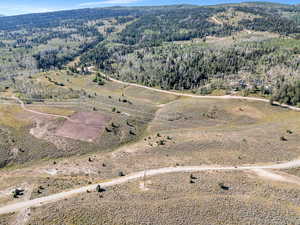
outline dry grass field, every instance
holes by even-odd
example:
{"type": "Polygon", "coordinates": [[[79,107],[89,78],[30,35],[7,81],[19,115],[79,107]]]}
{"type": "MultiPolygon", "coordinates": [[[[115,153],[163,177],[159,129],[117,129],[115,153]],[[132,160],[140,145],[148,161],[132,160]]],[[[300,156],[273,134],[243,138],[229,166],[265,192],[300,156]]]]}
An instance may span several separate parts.
{"type": "Polygon", "coordinates": [[[140,188],[141,182],[133,182],[126,185],[109,188],[103,193],[92,192],[77,196],[72,199],[66,200],[39,208],[32,209],[29,224],[74,224],[78,225],[89,224],[174,224],[201,224],[205,225],[212,224],[255,224],[259,225],[268,224],[280,225],[285,224],[299,224],[299,208],[300,198],[294,196],[300,191],[299,186],[291,186],[274,182],[267,182],[257,179],[250,174],[244,173],[220,173],[210,172],[208,173],[194,173],[194,183],[190,183],[190,174],[178,174],[166,175],[146,179],[146,190],[140,188]],[[220,189],[220,183],[224,183],[229,190],[220,189]]]}
{"type": "MultiPolygon", "coordinates": [[[[160,93],[136,87],[130,87],[108,81],[101,87],[92,82],[93,74],[84,79],[63,74],[51,74],[51,79],[65,83],[64,89],[84,90],[87,94],[77,99],[68,99],[61,102],[56,99],[49,99],[27,105],[28,109],[44,113],[55,114],[59,117],[44,116],[25,111],[17,105],[2,105],[0,111],[5,117],[1,117],[1,156],[0,185],[0,206],[49,195],[95,183],[106,181],[119,176],[120,170],[126,175],[134,172],[163,167],[211,165],[222,166],[260,165],[283,162],[299,158],[300,113],[261,102],[240,100],[196,99],[160,93]],[[17,199],[13,198],[11,192],[16,188],[24,188],[26,194],[17,199]],[[71,122],[58,116],[68,116],[71,122]],[[77,124],[72,124],[73,119],[77,124]]],[[[254,171],[242,172],[210,172],[193,173],[196,179],[191,179],[189,172],[146,177],[145,183],[141,180],[109,188],[103,193],[90,192],[30,210],[23,224],[79,224],[215,224],[299,224],[300,212],[300,186],[295,184],[271,180],[258,176],[254,171]]],[[[0,216],[0,225],[14,224],[24,215],[19,213],[0,216]]],[[[291,169],[283,172],[299,177],[298,169],[291,169]]]]}
{"type": "MultiPolygon", "coordinates": [[[[198,6],[186,4],[170,6],[113,7],[93,8],[97,2],[89,2],[78,5],[76,10],[67,10],[9,17],[0,16],[0,66],[0,225],[300,225],[300,103],[298,79],[300,72],[300,6],[268,3],[246,3],[198,6]]],[[[141,4],[138,0],[122,2],[130,5],[141,4]]],[[[118,1],[104,0],[99,2],[110,5],[118,1]]]]}

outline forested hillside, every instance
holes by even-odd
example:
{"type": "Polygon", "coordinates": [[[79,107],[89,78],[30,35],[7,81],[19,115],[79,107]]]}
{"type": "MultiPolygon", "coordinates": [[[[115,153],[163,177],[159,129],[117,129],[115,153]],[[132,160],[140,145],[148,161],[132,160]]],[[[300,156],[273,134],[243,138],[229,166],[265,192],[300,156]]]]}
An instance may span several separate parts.
{"type": "Polygon", "coordinates": [[[227,93],[263,95],[288,104],[296,105],[300,103],[300,6],[265,3],[243,3],[201,7],[189,5],[154,7],[138,7],[124,8],[120,7],[76,10],[8,17],[0,17],[0,78],[3,84],[13,82],[15,77],[23,76],[28,77],[40,71],[55,70],[67,70],[69,74],[88,74],[93,70],[98,69],[116,78],[159,88],[190,91],[201,94],[212,94],[217,90],[227,93]]]}

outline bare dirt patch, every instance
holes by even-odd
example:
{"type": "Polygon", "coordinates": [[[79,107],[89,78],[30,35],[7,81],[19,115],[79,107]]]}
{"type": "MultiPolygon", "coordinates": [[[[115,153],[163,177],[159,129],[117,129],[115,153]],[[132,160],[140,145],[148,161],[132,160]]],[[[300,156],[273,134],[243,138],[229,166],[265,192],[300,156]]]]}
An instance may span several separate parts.
{"type": "Polygon", "coordinates": [[[253,172],[254,172],[259,176],[266,179],[282,182],[289,183],[293,183],[299,185],[300,185],[300,178],[297,176],[292,175],[287,173],[276,171],[276,173],[273,171],[261,169],[254,169],[253,172]]]}
{"type": "Polygon", "coordinates": [[[105,115],[98,112],[78,112],[70,117],[71,121],[65,121],[62,127],[58,128],[55,133],[55,135],[59,136],[73,139],[78,140],[92,142],[95,140],[104,129],[107,122],[111,120],[111,117],[105,115]]]}

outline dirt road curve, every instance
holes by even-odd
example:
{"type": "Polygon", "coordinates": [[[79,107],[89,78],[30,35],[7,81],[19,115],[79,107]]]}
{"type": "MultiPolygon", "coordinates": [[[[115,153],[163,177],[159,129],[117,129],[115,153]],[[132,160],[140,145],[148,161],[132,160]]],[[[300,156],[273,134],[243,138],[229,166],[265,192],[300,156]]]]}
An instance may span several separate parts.
{"type": "MultiPolygon", "coordinates": [[[[258,166],[254,165],[255,166],[231,167],[203,166],[181,167],[173,167],[163,168],[157,169],[147,170],[147,176],[153,176],[163,174],[181,172],[190,172],[213,171],[242,171],[262,169],[284,169],[300,167],[300,160],[296,160],[290,162],[279,164],[262,165],[258,166]]],[[[92,191],[96,190],[97,184],[86,186],[68,191],[63,192],[31,200],[29,200],[9,205],[0,208],[0,214],[5,214],[17,211],[31,207],[37,207],[53,202],[68,198],[73,196],[77,194],[84,193],[88,190],[92,191]]],[[[98,183],[104,188],[121,184],[144,177],[145,170],[140,172],[134,173],[124,177],[112,179],[112,180],[108,182],[98,183]]]]}
{"type": "MultiPolygon", "coordinates": [[[[191,94],[187,94],[170,91],[164,90],[159,89],[145,86],[133,83],[125,82],[118,80],[112,78],[105,75],[105,74],[101,74],[106,77],[110,80],[114,82],[119,83],[125,85],[133,86],[142,88],[162,93],[174,95],[178,96],[195,98],[204,99],[235,99],[240,100],[259,101],[269,103],[269,100],[267,99],[253,97],[233,96],[229,95],[223,96],[204,96],[191,94]]],[[[275,105],[278,105],[292,110],[299,111],[300,111],[300,108],[283,104],[277,103],[279,102],[274,102],[275,105]]]]}
{"type": "MultiPolygon", "coordinates": [[[[157,92],[174,95],[177,96],[188,97],[202,99],[224,99],[222,100],[230,99],[254,101],[257,101],[269,103],[269,100],[267,99],[252,97],[234,96],[230,95],[222,96],[205,96],[190,94],[180,93],[172,91],[163,90],[146,86],[138,84],[126,82],[115,79],[112,78],[102,73],[101,73],[104,77],[108,78],[111,81],[124,85],[133,86],[146,89],[157,92]]],[[[40,112],[26,108],[24,102],[22,101],[18,98],[14,96],[12,98],[20,103],[22,108],[26,111],[37,114],[47,116],[55,117],[60,118],[64,118],[70,121],[74,122],[76,121],[72,121],[69,117],[65,116],[58,115],[45,113],[40,112]]],[[[300,111],[300,108],[293,106],[277,103],[279,102],[275,102],[272,104],[284,107],[292,110],[299,111],[300,111]]]]}
{"type": "Polygon", "coordinates": [[[223,25],[223,22],[219,21],[216,17],[211,17],[212,21],[213,21],[217,24],[219,25],[223,25]]]}
{"type": "MultiPolygon", "coordinates": [[[[257,165],[237,167],[198,166],[188,167],[173,167],[147,170],[147,176],[151,176],[170,173],[183,172],[190,172],[213,171],[243,171],[252,170],[254,171],[268,169],[286,169],[300,167],[300,160],[296,160],[285,163],[279,164],[257,165]]],[[[88,190],[95,190],[98,184],[95,184],[55,194],[40,198],[29,200],[1,207],[0,208],[0,214],[5,214],[21,210],[32,207],[36,207],[67,198],[71,197],[77,194],[84,193],[88,190]]],[[[255,101],[270,102],[265,99],[248,97],[234,96],[201,96],[190,94],[186,94],[169,91],[148,87],[142,85],[125,82],[113,79],[108,77],[111,81],[119,83],[126,85],[134,86],[147,89],[158,92],[180,96],[204,99],[239,99],[246,100],[255,101]]],[[[104,188],[116,185],[121,184],[144,177],[144,170],[124,177],[112,179],[112,180],[108,182],[98,183],[104,188]]],[[[21,104],[21,106],[24,110],[33,113],[47,116],[60,117],[70,120],[70,118],[63,116],[38,112],[33,110],[27,109],[22,101],[15,97],[13,98],[21,104]]],[[[290,106],[282,105],[285,107],[294,110],[300,111],[300,108],[290,106]]]]}
{"type": "Polygon", "coordinates": [[[25,111],[39,115],[52,117],[59,118],[63,118],[72,122],[77,122],[72,120],[69,117],[60,115],[45,113],[29,109],[25,106],[24,102],[18,98],[14,96],[12,97],[11,98],[15,100],[19,103],[20,103],[22,109],[25,111]]]}

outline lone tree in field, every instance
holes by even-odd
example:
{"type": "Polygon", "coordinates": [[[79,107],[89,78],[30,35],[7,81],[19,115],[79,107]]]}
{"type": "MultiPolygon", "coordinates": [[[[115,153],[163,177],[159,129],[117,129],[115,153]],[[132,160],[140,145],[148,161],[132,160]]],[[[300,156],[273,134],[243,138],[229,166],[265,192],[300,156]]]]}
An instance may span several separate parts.
{"type": "Polygon", "coordinates": [[[126,122],[128,126],[133,127],[135,126],[133,125],[128,121],[126,122]]]}
{"type": "Polygon", "coordinates": [[[194,180],[197,179],[192,173],[190,176],[190,179],[194,180]]]}
{"type": "Polygon", "coordinates": [[[227,186],[223,184],[225,183],[219,183],[219,187],[223,190],[228,190],[231,189],[227,186]]]}
{"type": "Polygon", "coordinates": [[[100,185],[97,185],[96,190],[99,194],[100,193],[103,192],[104,188],[103,190],[100,185]]]}
{"type": "Polygon", "coordinates": [[[111,132],[113,131],[107,127],[105,127],[106,132],[110,133],[111,132]]]}
{"type": "Polygon", "coordinates": [[[14,198],[18,198],[20,196],[24,195],[24,191],[26,190],[22,189],[17,189],[19,188],[15,189],[12,193],[14,198]]]}
{"type": "Polygon", "coordinates": [[[121,177],[125,176],[124,172],[121,171],[117,174],[121,177]]]}
{"type": "Polygon", "coordinates": [[[287,139],[283,136],[281,136],[280,139],[282,141],[287,141],[287,139]]]}
{"type": "Polygon", "coordinates": [[[136,134],[134,131],[130,130],[129,134],[130,132],[130,136],[131,135],[135,136],[136,134]]]}

